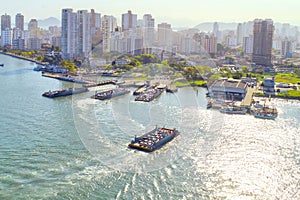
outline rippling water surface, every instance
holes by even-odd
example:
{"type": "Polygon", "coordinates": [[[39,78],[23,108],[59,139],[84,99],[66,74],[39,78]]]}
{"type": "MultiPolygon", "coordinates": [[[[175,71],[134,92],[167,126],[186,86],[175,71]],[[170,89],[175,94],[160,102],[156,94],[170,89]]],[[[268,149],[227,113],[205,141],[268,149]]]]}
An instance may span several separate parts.
{"type": "Polygon", "coordinates": [[[108,101],[96,101],[89,98],[95,91],[74,96],[54,99],[43,98],[41,94],[46,91],[74,86],[71,84],[41,77],[40,73],[32,71],[35,64],[0,55],[1,62],[5,64],[0,70],[0,164],[0,199],[300,199],[300,106],[299,101],[273,100],[279,111],[279,116],[274,120],[260,120],[248,115],[225,115],[213,110],[206,110],[205,90],[199,89],[198,95],[193,88],[182,88],[175,94],[162,94],[159,99],[150,103],[135,102],[131,94],[108,101]],[[149,154],[128,149],[127,145],[133,137],[153,128],[155,125],[178,128],[181,135],[158,151],[149,154]]]}

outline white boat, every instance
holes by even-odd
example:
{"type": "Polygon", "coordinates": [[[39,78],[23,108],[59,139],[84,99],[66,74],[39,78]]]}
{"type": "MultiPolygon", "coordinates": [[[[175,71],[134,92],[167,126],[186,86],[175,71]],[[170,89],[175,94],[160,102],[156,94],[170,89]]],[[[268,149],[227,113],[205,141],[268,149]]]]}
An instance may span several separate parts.
{"type": "Polygon", "coordinates": [[[242,107],[230,106],[226,106],[228,107],[222,107],[220,110],[221,113],[232,114],[246,114],[247,110],[246,108],[242,107]]]}

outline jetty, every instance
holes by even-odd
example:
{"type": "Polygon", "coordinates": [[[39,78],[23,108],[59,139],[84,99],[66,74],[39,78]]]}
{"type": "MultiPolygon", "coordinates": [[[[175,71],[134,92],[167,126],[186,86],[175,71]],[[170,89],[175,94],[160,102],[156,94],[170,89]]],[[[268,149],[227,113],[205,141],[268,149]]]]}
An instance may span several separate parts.
{"type": "Polygon", "coordinates": [[[111,84],[116,85],[117,83],[117,81],[115,80],[105,80],[107,81],[95,82],[97,83],[93,82],[89,83],[83,85],[83,87],[95,87],[105,85],[111,84]]]}

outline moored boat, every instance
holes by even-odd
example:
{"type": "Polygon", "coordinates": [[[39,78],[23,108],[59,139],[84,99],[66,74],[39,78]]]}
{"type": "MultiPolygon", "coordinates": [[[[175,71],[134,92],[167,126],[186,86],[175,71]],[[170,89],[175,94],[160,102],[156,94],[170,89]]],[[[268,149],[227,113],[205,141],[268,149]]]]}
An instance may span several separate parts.
{"type": "Polygon", "coordinates": [[[63,96],[67,96],[75,94],[84,93],[82,92],[86,92],[89,90],[86,88],[69,88],[67,89],[52,91],[51,90],[42,94],[42,96],[50,98],[54,98],[63,96]]]}
{"type": "Polygon", "coordinates": [[[253,104],[250,110],[250,114],[254,115],[254,117],[264,119],[274,119],[278,116],[278,112],[275,106],[271,105],[267,105],[265,100],[263,104],[257,102],[253,104]]]}
{"type": "Polygon", "coordinates": [[[163,90],[155,88],[150,88],[152,89],[148,89],[141,94],[135,98],[135,101],[140,101],[149,102],[153,100],[159,96],[161,93],[162,95],[163,90]]]}
{"type": "Polygon", "coordinates": [[[179,131],[175,129],[161,128],[160,128],[157,127],[152,130],[138,137],[136,135],[135,137],[128,146],[131,148],[136,149],[147,152],[151,152],[160,148],[168,142],[170,141],[178,135],[179,135],[179,131]]]}
{"type": "Polygon", "coordinates": [[[227,107],[222,107],[220,110],[221,113],[232,114],[246,114],[247,110],[247,109],[243,107],[231,106],[225,106],[227,107]]]}
{"type": "Polygon", "coordinates": [[[124,89],[126,88],[118,88],[110,90],[109,90],[96,93],[91,98],[102,100],[110,99],[118,96],[124,95],[130,92],[131,91],[124,89]]]}
{"type": "Polygon", "coordinates": [[[269,112],[262,110],[255,110],[250,112],[254,115],[254,117],[262,119],[270,119],[274,120],[277,116],[277,114],[269,112]]]}

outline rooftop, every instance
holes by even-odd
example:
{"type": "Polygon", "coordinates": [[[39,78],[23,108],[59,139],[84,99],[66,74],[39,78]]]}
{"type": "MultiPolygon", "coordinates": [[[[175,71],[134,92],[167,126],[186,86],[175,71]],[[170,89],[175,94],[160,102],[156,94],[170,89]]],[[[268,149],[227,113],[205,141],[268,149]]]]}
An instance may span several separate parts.
{"type": "Polygon", "coordinates": [[[225,87],[230,88],[228,87],[235,88],[239,88],[243,89],[247,87],[246,83],[240,82],[242,81],[232,80],[218,80],[214,82],[208,87],[225,87]]]}

